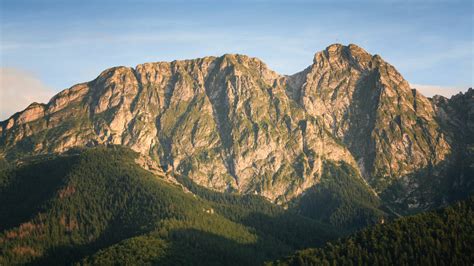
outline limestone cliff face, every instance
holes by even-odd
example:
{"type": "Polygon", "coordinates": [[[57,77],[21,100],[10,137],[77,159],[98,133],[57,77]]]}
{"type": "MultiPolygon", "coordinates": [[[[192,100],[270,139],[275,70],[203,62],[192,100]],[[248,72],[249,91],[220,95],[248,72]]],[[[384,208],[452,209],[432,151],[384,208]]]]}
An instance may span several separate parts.
{"type": "Polygon", "coordinates": [[[373,56],[356,46],[333,45],[316,54],[312,65],[303,71],[291,76],[283,76],[272,71],[260,60],[241,55],[228,55],[190,60],[141,64],[135,68],[117,67],[106,70],[93,81],[76,85],[58,94],[47,104],[33,104],[23,111],[0,123],[0,157],[17,158],[25,155],[67,151],[70,147],[104,144],[116,144],[125,145],[153,159],[164,171],[186,175],[199,184],[216,190],[260,194],[275,202],[286,202],[319,182],[324,161],[343,161],[353,167],[378,191],[382,191],[394,181],[426,167],[438,164],[450,154],[452,145],[437,120],[438,110],[434,103],[410,88],[408,84],[394,68],[377,56],[373,56]]]}

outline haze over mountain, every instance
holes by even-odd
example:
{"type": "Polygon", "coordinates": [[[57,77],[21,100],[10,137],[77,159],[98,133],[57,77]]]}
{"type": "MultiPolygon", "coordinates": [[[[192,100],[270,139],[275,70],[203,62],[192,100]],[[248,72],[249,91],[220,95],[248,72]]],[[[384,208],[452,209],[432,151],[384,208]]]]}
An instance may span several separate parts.
{"type": "Polygon", "coordinates": [[[358,46],[334,44],[315,54],[313,64],[302,71],[290,76],[281,75],[271,70],[260,59],[234,54],[180,61],[148,63],[133,68],[116,67],[105,70],[95,80],[79,84],[59,93],[46,104],[33,103],[23,111],[0,123],[0,152],[3,157],[13,159],[22,156],[66,151],[73,147],[106,144],[125,145],[146,156],[161,170],[172,175],[184,175],[200,185],[219,191],[232,191],[244,194],[259,194],[273,202],[285,204],[321,182],[325,164],[329,163],[349,167],[371,192],[405,211],[430,208],[448,201],[454,194],[437,192],[441,183],[449,182],[443,189],[472,189],[472,160],[472,134],[473,90],[449,99],[438,96],[430,100],[412,89],[395,68],[377,55],[371,55],[358,46]]]}

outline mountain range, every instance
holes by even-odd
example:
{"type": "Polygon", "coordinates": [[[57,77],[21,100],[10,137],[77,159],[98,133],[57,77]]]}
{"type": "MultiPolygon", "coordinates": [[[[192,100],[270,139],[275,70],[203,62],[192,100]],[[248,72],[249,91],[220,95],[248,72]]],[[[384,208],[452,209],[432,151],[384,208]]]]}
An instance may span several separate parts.
{"type": "MultiPolygon", "coordinates": [[[[312,65],[294,75],[281,75],[271,70],[259,59],[237,54],[169,62],[144,63],[135,67],[115,67],[105,70],[95,80],[75,85],[57,94],[46,104],[34,103],[0,123],[0,157],[4,162],[2,188],[3,199],[11,204],[3,207],[2,216],[7,217],[15,208],[14,202],[25,197],[14,180],[15,175],[35,183],[28,172],[35,167],[43,169],[40,175],[51,183],[47,194],[37,194],[45,203],[33,209],[26,206],[2,224],[4,239],[16,239],[26,224],[34,231],[47,221],[60,224],[71,239],[65,242],[48,242],[50,246],[85,244],[89,240],[98,244],[74,254],[85,263],[94,262],[96,251],[133,236],[149,233],[158,228],[150,221],[180,216],[155,217],[157,210],[129,208],[137,215],[149,215],[135,224],[129,216],[118,211],[128,200],[127,196],[111,209],[101,205],[111,217],[100,221],[98,229],[87,229],[87,218],[77,218],[77,209],[85,215],[86,209],[64,205],[63,199],[82,190],[94,194],[77,176],[88,179],[80,167],[96,172],[101,165],[88,166],[87,156],[101,159],[95,153],[105,152],[103,156],[114,162],[119,145],[133,151],[117,152],[126,155],[125,163],[134,169],[133,177],[142,170],[164,182],[161,186],[140,182],[139,190],[150,185],[151,197],[143,202],[154,202],[162,189],[175,196],[166,186],[180,191],[176,199],[210,212],[220,208],[223,221],[236,230],[253,229],[240,237],[231,235],[232,239],[248,244],[261,237],[266,244],[272,241],[253,220],[238,220],[246,215],[231,213],[217,197],[248,197],[258,202],[260,216],[269,208],[282,215],[292,213],[297,221],[319,232],[312,238],[296,243],[291,239],[279,237],[279,249],[272,253],[257,254],[261,262],[297,249],[319,244],[340,235],[336,231],[346,234],[363,227],[399,217],[445,206],[455,201],[467,199],[474,189],[474,90],[470,89],[449,99],[441,96],[427,98],[409,84],[395,68],[377,55],[372,55],[356,45],[334,44],[315,54],[312,65]],[[73,167],[64,169],[54,182],[46,177],[51,170],[45,163],[66,160],[73,167]],[[126,234],[115,237],[102,232],[110,222],[126,234]],[[104,146],[111,147],[112,152],[94,151],[104,146]],[[59,216],[60,210],[67,210],[68,215],[59,216]],[[202,200],[195,203],[189,194],[202,200]]],[[[38,248],[22,249],[16,253],[39,257],[49,249],[38,244],[38,248]]],[[[106,173],[100,175],[100,182],[117,182],[106,173]]],[[[194,217],[185,205],[182,209],[185,217],[194,217]]],[[[96,200],[96,204],[104,204],[103,200],[112,200],[105,196],[96,200]]],[[[157,246],[167,246],[162,235],[157,246]]],[[[113,184],[121,191],[128,190],[120,184],[113,184]]],[[[82,198],[80,204],[94,204],[82,198]]],[[[279,227],[287,223],[286,219],[277,223],[279,227]]],[[[151,241],[149,235],[140,241],[151,241]]],[[[115,193],[108,188],[105,194],[115,193]]],[[[231,208],[241,208],[240,203],[231,208]]],[[[123,173],[110,171],[119,176],[123,173]]]]}
{"type": "Polygon", "coordinates": [[[291,76],[280,75],[271,70],[259,59],[229,54],[219,57],[208,57],[192,60],[141,64],[134,68],[116,67],[104,71],[93,81],[79,84],[57,94],[46,104],[35,103],[0,124],[0,155],[6,158],[66,151],[72,147],[108,144],[124,145],[150,158],[164,172],[189,176],[196,183],[215,190],[261,195],[273,202],[286,203],[322,181],[324,162],[344,163],[351,167],[375,194],[382,195],[396,186],[400,195],[386,196],[396,202],[404,202],[407,208],[423,208],[444,201],[449,194],[436,199],[425,185],[428,178],[431,185],[442,180],[452,164],[462,163],[462,171],[452,185],[456,187],[472,187],[472,180],[461,178],[467,175],[463,171],[472,171],[472,151],[474,102],[472,89],[451,99],[438,96],[426,98],[408,84],[396,69],[377,55],[371,55],[356,45],[344,46],[335,43],[314,56],[313,64],[304,70],[291,76]]]}

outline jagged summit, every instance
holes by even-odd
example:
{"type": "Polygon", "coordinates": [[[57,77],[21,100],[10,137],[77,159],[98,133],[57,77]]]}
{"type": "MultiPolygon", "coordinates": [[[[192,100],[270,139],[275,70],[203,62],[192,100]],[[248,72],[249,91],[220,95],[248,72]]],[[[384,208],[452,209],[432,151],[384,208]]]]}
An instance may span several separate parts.
{"type": "Polygon", "coordinates": [[[346,46],[339,44],[332,44],[326,48],[326,49],[315,54],[313,61],[313,66],[317,66],[319,68],[323,68],[324,66],[331,67],[344,67],[344,65],[349,64],[353,67],[358,69],[361,71],[366,71],[377,67],[380,65],[385,63],[381,57],[377,55],[372,55],[370,54],[362,48],[354,44],[350,44],[346,46]]]}
{"type": "MultiPolygon", "coordinates": [[[[0,157],[14,159],[26,155],[62,152],[74,147],[107,144],[125,145],[152,159],[165,171],[172,174],[185,175],[201,185],[221,191],[236,191],[242,193],[257,193],[275,202],[287,202],[320,182],[324,169],[323,165],[329,162],[350,166],[376,193],[383,193],[397,182],[402,182],[408,192],[416,190],[419,180],[412,177],[422,170],[437,167],[447,161],[455,151],[457,138],[451,136],[452,125],[439,124],[440,107],[436,103],[413,90],[393,66],[355,45],[333,44],[315,55],[313,64],[301,72],[288,76],[281,75],[271,70],[260,59],[229,53],[224,56],[141,64],[135,67],[116,67],[105,70],[94,81],[78,84],[57,94],[46,104],[36,104],[0,123],[0,157]]],[[[458,113],[445,111],[449,117],[458,113]]],[[[411,199],[418,195],[407,195],[411,199]]]]}
{"type": "Polygon", "coordinates": [[[372,56],[362,48],[354,44],[344,45],[337,43],[329,45],[325,50],[324,50],[317,53],[324,53],[329,54],[336,55],[357,54],[364,54],[370,56],[372,56]]]}

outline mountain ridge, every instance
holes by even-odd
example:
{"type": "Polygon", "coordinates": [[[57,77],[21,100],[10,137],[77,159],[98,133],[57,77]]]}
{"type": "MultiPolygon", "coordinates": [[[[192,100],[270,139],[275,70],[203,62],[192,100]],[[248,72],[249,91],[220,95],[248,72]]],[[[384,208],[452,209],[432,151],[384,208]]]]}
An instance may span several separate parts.
{"type": "Polygon", "coordinates": [[[0,156],[12,159],[21,155],[61,152],[76,146],[93,146],[103,144],[125,145],[155,160],[164,172],[184,174],[200,185],[220,191],[235,191],[246,194],[259,194],[274,202],[285,203],[319,183],[325,162],[345,162],[379,194],[386,192],[396,181],[406,179],[407,190],[416,190],[419,182],[413,175],[421,169],[430,168],[448,160],[459,140],[450,137],[453,126],[439,122],[439,101],[427,98],[413,90],[396,69],[377,55],[371,55],[358,46],[334,44],[315,54],[313,64],[304,70],[292,75],[281,75],[271,70],[261,60],[243,55],[227,54],[223,56],[140,64],[135,67],[115,67],[105,70],[94,80],[72,86],[53,97],[48,104],[34,104],[0,123],[0,156]]]}

